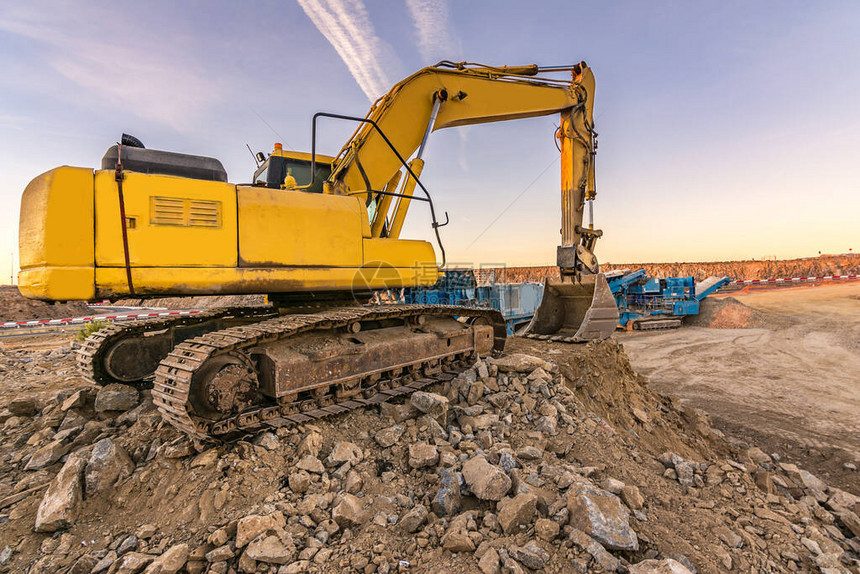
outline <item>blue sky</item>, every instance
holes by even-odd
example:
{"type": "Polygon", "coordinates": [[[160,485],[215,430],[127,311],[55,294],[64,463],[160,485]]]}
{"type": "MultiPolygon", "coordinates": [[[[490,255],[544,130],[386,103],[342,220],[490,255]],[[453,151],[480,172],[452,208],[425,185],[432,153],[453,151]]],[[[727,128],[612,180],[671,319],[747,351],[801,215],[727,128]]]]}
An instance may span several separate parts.
{"type": "MultiPolygon", "coordinates": [[[[254,165],[245,145],[268,152],[276,140],[293,149],[309,149],[311,115],[318,110],[364,115],[372,97],[409,73],[443,58],[497,64],[569,64],[585,59],[597,75],[596,126],[600,136],[596,222],[606,233],[597,250],[602,261],[635,262],[805,256],[860,248],[860,8],[857,2],[492,2],[337,0],[202,2],[97,3],[51,2],[4,3],[0,8],[0,192],[0,281],[9,281],[10,253],[15,250],[19,197],[30,178],[60,164],[97,167],[104,152],[124,131],[140,137],[148,147],[215,156],[223,161],[232,182],[248,181],[254,165]]],[[[558,119],[552,117],[445,130],[432,134],[423,180],[453,222],[442,230],[450,261],[463,263],[552,264],[559,235],[559,171],[552,135],[558,119]],[[534,180],[534,185],[493,225],[493,220],[534,180]]],[[[405,235],[430,238],[428,214],[417,204],[408,217],[405,235]]],[[[349,134],[348,127],[326,124],[321,151],[336,152],[349,134]]]]}

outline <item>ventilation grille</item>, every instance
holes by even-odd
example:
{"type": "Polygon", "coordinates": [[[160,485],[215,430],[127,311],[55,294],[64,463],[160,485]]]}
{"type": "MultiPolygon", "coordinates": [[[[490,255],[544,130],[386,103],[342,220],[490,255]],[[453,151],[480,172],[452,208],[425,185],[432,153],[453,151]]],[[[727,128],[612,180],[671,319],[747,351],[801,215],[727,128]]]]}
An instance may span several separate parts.
{"type": "Polygon", "coordinates": [[[197,200],[177,198],[151,197],[151,223],[155,225],[167,225],[189,227],[197,227],[216,228],[221,227],[221,202],[217,201],[197,200]]]}

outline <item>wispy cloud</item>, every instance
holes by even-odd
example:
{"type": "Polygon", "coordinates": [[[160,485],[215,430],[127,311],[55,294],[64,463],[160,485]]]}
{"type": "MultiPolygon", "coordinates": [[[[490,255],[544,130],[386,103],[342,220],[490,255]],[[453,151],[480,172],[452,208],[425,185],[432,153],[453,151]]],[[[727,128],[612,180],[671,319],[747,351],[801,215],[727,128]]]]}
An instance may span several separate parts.
{"type": "Polygon", "coordinates": [[[385,70],[386,66],[392,59],[392,50],[376,34],[365,5],[361,0],[298,0],[299,4],[316,27],[332,45],[370,101],[374,101],[389,89],[391,82],[385,70]]]}
{"type": "Polygon", "coordinates": [[[462,52],[459,42],[454,39],[446,0],[406,0],[418,38],[418,48],[426,64],[430,65],[444,59],[459,60],[462,52]]]}
{"type": "MultiPolygon", "coordinates": [[[[138,116],[181,127],[202,113],[204,104],[224,93],[219,88],[219,79],[201,69],[203,64],[183,52],[183,47],[176,45],[175,38],[168,44],[152,34],[135,34],[135,28],[123,26],[119,37],[102,23],[122,20],[103,13],[111,8],[106,5],[94,5],[98,12],[92,12],[84,5],[58,5],[48,10],[11,3],[0,11],[0,31],[38,42],[42,46],[41,55],[48,67],[85,91],[89,106],[99,105],[128,110],[138,116]]],[[[48,80],[42,76],[35,78],[34,90],[43,91],[48,80]]]]}

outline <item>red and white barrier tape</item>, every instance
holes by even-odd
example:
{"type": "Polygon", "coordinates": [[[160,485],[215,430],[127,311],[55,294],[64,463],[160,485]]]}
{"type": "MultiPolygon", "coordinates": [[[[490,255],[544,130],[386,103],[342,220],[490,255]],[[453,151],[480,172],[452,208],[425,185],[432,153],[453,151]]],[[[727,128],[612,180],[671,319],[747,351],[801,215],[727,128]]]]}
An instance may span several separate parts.
{"type": "Polygon", "coordinates": [[[152,313],[124,314],[125,315],[103,315],[84,317],[57,319],[50,319],[0,323],[0,328],[30,327],[59,325],[68,324],[83,324],[99,320],[112,321],[121,321],[136,320],[167,316],[193,315],[202,312],[198,310],[192,310],[190,311],[175,311],[152,313]]]}
{"type": "Polygon", "coordinates": [[[731,282],[727,285],[741,285],[764,284],[794,283],[816,281],[843,280],[853,280],[860,279],[860,275],[855,274],[851,275],[804,277],[765,279],[741,280],[731,282]]]}

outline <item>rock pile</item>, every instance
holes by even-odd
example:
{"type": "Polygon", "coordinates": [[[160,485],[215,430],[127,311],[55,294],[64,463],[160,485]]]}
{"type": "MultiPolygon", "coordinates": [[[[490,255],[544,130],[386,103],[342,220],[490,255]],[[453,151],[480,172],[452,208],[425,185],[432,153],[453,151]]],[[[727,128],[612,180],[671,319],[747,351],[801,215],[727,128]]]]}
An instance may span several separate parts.
{"type": "Polygon", "coordinates": [[[562,349],[539,341],[529,350],[479,362],[449,383],[432,386],[402,402],[297,428],[274,429],[230,444],[197,448],[161,420],[147,393],[121,386],[65,388],[52,396],[16,396],[0,417],[6,436],[0,448],[0,571],[132,574],[143,573],[444,572],[518,573],[544,572],[860,572],[860,499],[757,449],[737,450],[720,438],[699,414],[678,410],[675,401],[650,392],[632,371],[615,342],[562,349]]]}

